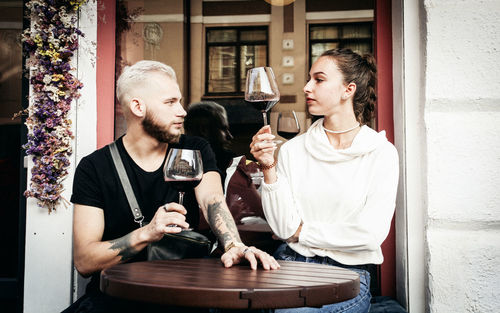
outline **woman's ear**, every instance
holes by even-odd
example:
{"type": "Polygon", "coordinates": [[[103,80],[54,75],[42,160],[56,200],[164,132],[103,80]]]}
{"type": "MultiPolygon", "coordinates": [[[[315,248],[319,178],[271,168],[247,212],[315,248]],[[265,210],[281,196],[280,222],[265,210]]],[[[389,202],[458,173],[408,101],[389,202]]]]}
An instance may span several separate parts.
{"type": "Polygon", "coordinates": [[[132,114],[137,117],[144,117],[146,113],[146,107],[143,102],[143,100],[139,98],[132,98],[129,103],[129,107],[132,114]]]}
{"type": "Polygon", "coordinates": [[[347,100],[349,98],[354,96],[356,89],[356,85],[353,81],[346,86],[344,93],[342,97],[343,100],[347,100]]]}

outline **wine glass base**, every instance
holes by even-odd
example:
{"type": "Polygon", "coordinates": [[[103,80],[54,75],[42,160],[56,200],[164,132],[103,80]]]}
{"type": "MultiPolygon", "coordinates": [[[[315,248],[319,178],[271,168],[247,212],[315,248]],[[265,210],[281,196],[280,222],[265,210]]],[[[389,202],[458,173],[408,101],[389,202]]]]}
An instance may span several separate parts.
{"type": "MultiPolygon", "coordinates": [[[[186,231],[191,231],[195,229],[191,228],[184,228],[186,229],[181,229],[181,232],[186,231]]],[[[171,225],[166,226],[168,227],[179,227],[179,226],[175,224],[171,224],[171,225]]]]}
{"type": "Polygon", "coordinates": [[[264,140],[267,142],[271,142],[277,145],[281,144],[285,142],[285,140],[278,139],[274,139],[272,140],[264,140]]]}

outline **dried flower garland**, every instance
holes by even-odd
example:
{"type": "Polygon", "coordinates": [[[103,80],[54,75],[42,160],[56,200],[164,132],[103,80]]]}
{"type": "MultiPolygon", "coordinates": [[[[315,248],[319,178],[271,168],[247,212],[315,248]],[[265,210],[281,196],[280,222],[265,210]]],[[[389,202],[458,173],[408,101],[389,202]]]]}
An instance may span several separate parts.
{"type": "Polygon", "coordinates": [[[76,27],[78,9],[88,0],[31,0],[26,3],[31,19],[31,28],[24,31],[22,36],[23,50],[27,57],[27,68],[31,68],[30,83],[32,87],[32,100],[27,110],[29,114],[25,123],[29,131],[25,148],[27,154],[32,156],[34,165],[31,171],[32,176],[29,188],[25,192],[25,196],[36,198],[39,206],[48,208],[49,212],[57,207],[61,200],[68,202],[61,195],[63,188],[62,182],[68,173],[67,169],[70,164],[69,158],[72,153],[71,145],[73,137],[71,129],[71,121],[68,116],[72,101],[80,96],[79,90],[84,86],[72,73],[71,60],[78,45],[78,38],[84,34],[76,27]]]}

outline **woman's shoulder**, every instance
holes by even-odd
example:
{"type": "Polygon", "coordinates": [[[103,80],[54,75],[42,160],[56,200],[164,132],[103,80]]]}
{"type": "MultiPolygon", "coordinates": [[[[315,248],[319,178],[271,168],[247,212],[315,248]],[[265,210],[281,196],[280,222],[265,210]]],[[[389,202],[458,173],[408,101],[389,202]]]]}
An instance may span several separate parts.
{"type": "Polygon", "coordinates": [[[382,162],[386,163],[395,164],[399,164],[399,157],[398,152],[395,146],[389,140],[385,140],[380,142],[374,150],[373,152],[374,156],[382,162]]]}

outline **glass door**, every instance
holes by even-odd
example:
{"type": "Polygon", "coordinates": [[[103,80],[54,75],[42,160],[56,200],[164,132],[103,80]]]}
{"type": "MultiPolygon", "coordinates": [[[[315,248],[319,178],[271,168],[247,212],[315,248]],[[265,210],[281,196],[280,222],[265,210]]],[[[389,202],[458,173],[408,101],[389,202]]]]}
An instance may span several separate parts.
{"type": "Polygon", "coordinates": [[[13,119],[13,115],[27,106],[27,96],[28,82],[22,76],[23,61],[20,38],[23,27],[23,1],[18,1],[0,3],[1,7],[0,12],[0,147],[0,197],[1,201],[0,210],[0,245],[2,249],[2,258],[0,258],[0,306],[3,312],[22,312],[23,292],[25,208],[25,199],[22,194],[26,188],[26,171],[23,165],[23,159],[24,153],[21,147],[26,140],[26,129],[21,118],[13,119]]]}

